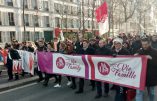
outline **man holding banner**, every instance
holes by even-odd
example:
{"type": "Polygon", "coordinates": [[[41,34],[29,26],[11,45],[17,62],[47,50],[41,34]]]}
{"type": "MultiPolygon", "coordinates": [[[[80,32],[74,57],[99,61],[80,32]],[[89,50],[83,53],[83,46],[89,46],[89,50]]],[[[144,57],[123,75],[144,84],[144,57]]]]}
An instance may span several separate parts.
{"type": "MultiPolygon", "coordinates": [[[[88,40],[83,40],[83,48],[81,49],[79,54],[84,55],[94,55],[95,53],[94,49],[90,47],[89,48],[89,44],[88,40]]],[[[79,80],[79,87],[78,91],[74,92],[77,94],[83,93],[84,89],[84,80],[85,79],[81,78],[79,80]]],[[[91,80],[92,89],[96,88],[95,87],[95,82],[91,80]]]]}
{"type": "MultiPolygon", "coordinates": [[[[137,54],[142,55],[146,55],[148,59],[147,70],[146,81],[146,85],[148,92],[149,97],[149,101],[156,101],[155,98],[156,97],[155,93],[155,89],[157,85],[157,50],[156,50],[151,47],[151,43],[149,39],[147,38],[143,39],[142,40],[142,49],[140,49],[137,53],[137,54]]],[[[137,89],[136,96],[136,101],[144,101],[144,91],[138,90],[137,89]]]]}
{"type": "MultiPolygon", "coordinates": [[[[99,47],[96,51],[96,55],[106,55],[104,56],[111,55],[112,54],[111,50],[107,48],[106,47],[107,42],[105,40],[101,39],[99,42],[99,47]]],[[[98,81],[96,82],[97,92],[97,96],[96,94],[95,99],[97,99],[101,97],[102,95],[102,83],[98,81]]],[[[109,84],[108,83],[104,83],[104,92],[105,92],[104,96],[107,97],[109,92],[109,84]]]]}

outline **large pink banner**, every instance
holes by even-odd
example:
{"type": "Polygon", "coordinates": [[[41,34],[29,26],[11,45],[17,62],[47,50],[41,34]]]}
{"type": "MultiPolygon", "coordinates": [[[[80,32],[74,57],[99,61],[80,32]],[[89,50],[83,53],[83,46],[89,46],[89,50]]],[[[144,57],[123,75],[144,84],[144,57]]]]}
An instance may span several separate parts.
{"type": "Polygon", "coordinates": [[[45,72],[51,74],[53,73],[52,64],[53,60],[52,53],[48,52],[38,52],[37,55],[38,61],[38,65],[41,72],[45,72]]]}
{"type": "Polygon", "coordinates": [[[115,58],[113,57],[100,56],[86,55],[72,56],[74,55],[68,55],[57,53],[53,53],[39,52],[38,55],[38,62],[40,69],[42,72],[58,74],[84,78],[86,79],[90,79],[109,83],[126,87],[131,88],[137,89],[144,90],[145,86],[146,76],[147,58],[144,56],[119,56],[115,58]]]}

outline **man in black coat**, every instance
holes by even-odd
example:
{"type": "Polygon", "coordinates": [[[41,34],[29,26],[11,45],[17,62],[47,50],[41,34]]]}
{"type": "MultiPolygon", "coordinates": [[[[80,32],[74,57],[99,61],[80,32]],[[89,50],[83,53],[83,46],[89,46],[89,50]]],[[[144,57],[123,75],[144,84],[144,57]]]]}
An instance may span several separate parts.
{"type": "MultiPolygon", "coordinates": [[[[102,39],[102,40],[99,41],[99,47],[97,49],[95,54],[98,55],[106,55],[104,56],[111,55],[112,54],[111,50],[106,47],[107,42],[106,41],[102,39]]],[[[97,96],[96,94],[95,99],[103,97],[102,96],[102,83],[98,81],[96,82],[97,92],[97,96]]],[[[109,92],[109,84],[108,83],[104,83],[104,94],[105,92],[104,96],[107,97],[109,92]]]]}
{"type": "MultiPolygon", "coordinates": [[[[9,53],[7,59],[7,64],[6,65],[8,69],[8,73],[9,79],[7,80],[12,80],[13,78],[13,72],[12,74],[13,70],[13,60],[17,60],[21,59],[21,58],[18,52],[15,48],[16,48],[16,45],[11,46],[13,47],[9,46],[9,53]]],[[[18,73],[15,73],[15,80],[18,80],[19,78],[19,77],[18,73]]]]}
{"type": "MultiPolygon", "coordinates": [[[[146,81],[146,85],[148,92],[150,101],[156,101],[155,98],[156,94],[155,96],[155,88],[157,85],[157,50],[156,50],[151,47],[151,43],[148,38],[144,38],[146,39],[142,39],[142,48],[138,51],[136,55],[146,55],[146,56],[148,59],[147,68],[146,81]]],[[[144,91],[137,90],[136,99],[136,101],[144,101],[144,91]]]]}
{"type": "MultiPolygon", "coordinates": [[[[89,44],[88,40],[83,40],[83,48],[78,51],[78,54],[85,55],[94,55],[95,53],[94,49],[90,47],[89,48],[89,44]]],[[[77,94],[83,93],[84,89],[83,91],[84,85],[84,80],[85,79],[81,78],[79,80],[79,87],[78,91],[74,92],[77,94]]],[[[91,84],[94,90],[95,84],[95,82],[93,81],[91,81],[91,84]]]]}

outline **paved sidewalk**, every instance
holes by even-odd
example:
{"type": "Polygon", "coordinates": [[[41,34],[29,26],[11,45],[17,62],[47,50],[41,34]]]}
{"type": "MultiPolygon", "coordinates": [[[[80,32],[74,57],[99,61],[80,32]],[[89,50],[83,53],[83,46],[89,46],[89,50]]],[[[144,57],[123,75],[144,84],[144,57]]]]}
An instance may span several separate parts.
{"type": "Polygon", "coordinates": [[[19,80],[14,80],[8,81],[8,76],[6,67],[2,67],[2,72],[0,78],[0,92],[6,90],[13,88],[20,87],[18,86],[24,85],[37,81],[38,77],[36,76],[30,77],[29,73],[28,75],[27,73],[24,77],[20,75],[19,76],[19,80]]]}
{"type": "Polygon", "coordinates": [[[3,91],[13,88],[20,87],[18,86],[24,85],[37,81],[38,77],[37,76],[33,76],[35,77],[26,78],[14,81],[0,84],[0,92],[3,91]]]}

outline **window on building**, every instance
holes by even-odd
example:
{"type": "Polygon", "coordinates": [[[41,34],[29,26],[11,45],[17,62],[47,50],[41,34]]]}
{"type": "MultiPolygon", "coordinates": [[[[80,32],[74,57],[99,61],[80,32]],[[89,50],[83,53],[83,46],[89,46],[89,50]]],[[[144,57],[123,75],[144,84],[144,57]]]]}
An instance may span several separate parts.
{"type": "Polygon", "coordinates": [[[67,28],[67,23],[66,18],[64,18],[62,24],[63,22],[63,28],[67,28]]]}
{"type": "Polygon", "coordinates": [[[80,16],[81,14],[81,8],[79,7],[77,7],[77,15],[80,16]]]}
{"type": "Polygon", "coordinates": [[[73,7],[73,13],[76,17],[77,13],[77,7],[73,7]]]}
{"type": "Polygon", "coordinates": [[[29,26],[29,15],[27,14],[24,15],[25,17],[24,16],[25,24],[27,26],[29,26]]]}
{"type": "Polygon", "coordinates": [[[49,20],[49,16],[44,16],[44,26],[46,27],[50,27],[49,20]]]}
{"type": "Polygon", "coordinates": [[[14,20],[14,14],[9,12],[8,14],[9,18],[9,24],[10,26],[14,26],[15,25],[14,20]]]}
{"type": "Polygon", "coordinates": [[[28,1],[26,0],[24,2],[24,7],[27,8],[28,8],[28,1]]]}
{"type": "Polygon", "coordinates": [[[74,28],[73,19],[70,20],[71,26],[71,28],[74,28]]]}
{"type": "Polygon", "coordinates": [[[26,32],[24,33],[23,31],[23,41],[30,41],[30,32],[26,32]]]}
{"type": "Polygon", "coordinates": [[[54,7],[55,9],[55,13],[61,13],[61,4],[56,4],[55,2],[54,7]]]}
{"type": "Polygon", "coordinates": [[[65,5],[63,7],[63,13],[66,14],[67,14],[67,11],[68,7],[69,6],[65,5]]]}
{"type": "Polygon", "coordinates": [[[49,1],[43,1],[43,7],[45,11],[49,11],[48,2],[49,1]]]}
{"type": "Polygon", "coordinates": [[[10,33],[10,40],[13,41],[11,40],[15,39],[15,33],[16,32],[12,31],[10,33]]]}
{"type": "Polygon", "coordinates": [[[71,14],[71,6],[68,6],[68,14],[71,14]]]}
{"type": "Polygon", "coordinates": [[[60,20],[57,16],[55,19],[55,27],[60,27],[60,20]]]}
{"type": "Polygon", "coordinates": [[[34,37],[34,41],[36,41],[40,38],[39,33],[40,32],[35,32],[34,37]]]}
{"type": "Polygon", "coordinates": [[[68,23],[67,24],[68,29],[69,28],[71,28],[71,19],[67,19],[67,22],[70,22],[68,23]]]}
{"type": "Polygon", "coordinates": [[[33,20],[36,27],[39,27],[39,23],[38,22],[39,18],[38,15],[34,15],[34,19],[33,20]]]}
{"type": "Polygon", "coordinates": [[[77,28],[81,27],[80,26],[80,20],[77,19],[77,28]]]}
{"type": "Polygon", "coordinates": [[[13,6],[13,0],[5,0],[7,5],[9,6],[13,6]]]}
{"type": "Polygon", "coordinates": [[[74,28],[77,28],[77,19],[74,19],[73,22],[74,28]]]}
{"type": "Polygon", "coordinates": [[[74,12],[74,7],[71,6],[71,13],[73,16],[74,12]]]}
{"type": "Polygon", "coordinates": [[[2,32],[0,30],[0,43],[2,43],[2,32]]]}
{"type": "Polygon", "coordinates": [[[37,0],[31,0],[32,2],[32,9],[33,7],[36,11],[38,9],[37,2],[37,0]]]}

